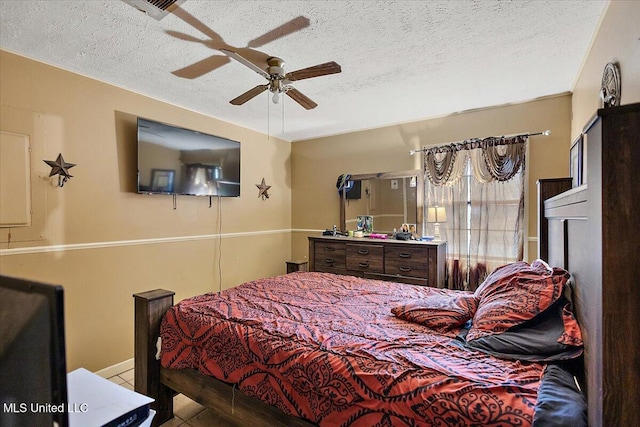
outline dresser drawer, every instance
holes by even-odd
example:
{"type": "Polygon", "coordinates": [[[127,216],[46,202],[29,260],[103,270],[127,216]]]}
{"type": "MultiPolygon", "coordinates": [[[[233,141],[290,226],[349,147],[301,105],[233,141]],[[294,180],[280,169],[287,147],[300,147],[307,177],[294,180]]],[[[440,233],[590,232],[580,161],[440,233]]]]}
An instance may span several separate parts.
{"type": "Polygon", "coordinates": [[[384,265],[383,261],[384,257],[384,248],[380,245],[354,244],[346,244],[346,261],[347,269],[356,271],[367,272],[382,273],[384,270],[384,265]]]}
{"type": "Polygon", "coordinates": [[[309,237],[309,271],[324,272],[362,277],[436,287],[445,287],[445,270],[446,242],[427,242],[399,241],[388,239],[372,239],[354,238],[338,236],[309,237]]]}
{"type": "Polygon", "coordinates": [[[315,267],[316,271],[330,271],[334,269],[346,270],[346,244],[343,242],[315,242],[314,259],[315,267]]]}
{"type": "Polygon", "coordinates": [[[394,247],[390,245],[384,248],[384,270],[386,274],[408,276],[423,278],[427,279],[429,274],[429,249],[424,247],[394,247]]]}

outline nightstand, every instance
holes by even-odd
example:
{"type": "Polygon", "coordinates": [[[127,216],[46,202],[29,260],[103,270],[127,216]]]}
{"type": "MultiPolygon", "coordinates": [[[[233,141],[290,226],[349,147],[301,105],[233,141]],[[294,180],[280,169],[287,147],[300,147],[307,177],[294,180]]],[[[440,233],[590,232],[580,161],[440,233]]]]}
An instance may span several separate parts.
{"type": "Polygon", "coordinates": [[[288,261],[286,262],[287,268],[287,274],[289,273],[301,271],[304,272],[308,271],[308,261],[305,261],[301,260],[299,261],[288,261]]]}

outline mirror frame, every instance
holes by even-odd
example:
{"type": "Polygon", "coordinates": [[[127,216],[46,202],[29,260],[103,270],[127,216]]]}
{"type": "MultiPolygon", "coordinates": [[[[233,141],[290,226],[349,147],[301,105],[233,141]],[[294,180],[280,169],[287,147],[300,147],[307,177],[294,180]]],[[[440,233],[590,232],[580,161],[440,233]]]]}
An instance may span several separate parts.
{"type": "MultiPolygon", "coordinates": [[[[363,174],[357,174],[351,175],[350,181],[362,180],[381,179],[409,178],[414,177],[416,178],[416,220],[416,226],[420,233],[422,232],[423,222],[424,185],[424,178],[420,170],[405,170],[407,171],[391,172],[386,172],[363,174]]],[[[340,197],[340,230],[346,233],[346,210],[345,195],[340,197]]],[[[382,230],[378,232],[383,232],[388,234],[393,231],[382,230]]]]}

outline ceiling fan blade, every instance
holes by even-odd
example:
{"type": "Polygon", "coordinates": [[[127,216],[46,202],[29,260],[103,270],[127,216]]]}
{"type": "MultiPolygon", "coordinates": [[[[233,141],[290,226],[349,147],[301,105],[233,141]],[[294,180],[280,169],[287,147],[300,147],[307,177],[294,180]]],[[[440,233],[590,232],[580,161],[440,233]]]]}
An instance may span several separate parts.
{"type": "Polygon", "coordinates": [[[309,98],[296,89],[290,87],[286,92],[286,94],[303,107],[308,110],[315,108],[317,104],[309,98]]]}
{"type": "Polygon", "coordinates": [[[224,53],[230,57],[234,59],[251,69],[265,78],[267,79],[271,78],[267,72],[256,65],[235,52],[229,50],[223,49],[219,49],[224,53]]]}
{"type": "Polygon", "coordinates": [[[214,31],[205,24],[182,8],[183,7],[178,7],[171,13],[181,19],[186,23],[190,25],[208,37],[215,42],[224,43],[222,39],[219,34],[214,31]]]}
{"type": "Polygon", "coordinates": [[[250,41],[247,46],[252,48],[256,48],[300,30],[309,26],[310,22],[309,19],[303,16],[299,16],[280,26],[268,32],[261,36],[250,41]]]}
{"type": "Polygon", "coordinates": [[[195,79],[216,69],[230,62],[230,58],[226,56],[214,55],[180,69],[171,72],[176,76],[187,79],[195,79]]]}
{"type": "Polygon", "coordinates": [[[204,43],[204,40],[192,36],[181,32],[169,30],[166,30],[165,33],[171,36],[180,40],[198,43],[204,43]]]}
{"type": "Polygon", "coordinates": [[[236,105],[241,105],[245,103],[258,95],[268,89],[269,85],[268,84],[264,85],[259,85],[253,88],[237,97],[230,101],[231,104],[236,105]]]}
{"type": "Polygon", "coordinates": [[[339,73],[341,72],[341,66],[333,61],[294,71],[286,74],[285,79],[290,81],[294,81],[316,77],[332,74],[339,73]]]}

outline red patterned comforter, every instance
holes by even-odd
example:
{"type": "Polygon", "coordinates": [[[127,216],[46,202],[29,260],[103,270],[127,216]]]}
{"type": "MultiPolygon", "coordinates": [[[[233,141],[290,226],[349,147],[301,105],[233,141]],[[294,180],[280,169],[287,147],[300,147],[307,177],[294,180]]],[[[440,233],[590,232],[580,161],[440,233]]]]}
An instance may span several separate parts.
{"type": "Polygon", "coordinates": [[[321,426],[526,426],[531,424],[539,385],[544,365],[502,360],[462,348],[449,336],[436,333],[422,326],[399,319],[391,314],[391,308],[398,304],[435,293],[460,292],[320,273],[301,273],[249,282],[229,290],[194,297],[181,302],[168,311],[161,325],[162,346],[161,363],[166,368],[194,368],[229,383],[236,383],[243,392],[278,407],[287,413],[310,420],[321,426]]]}

